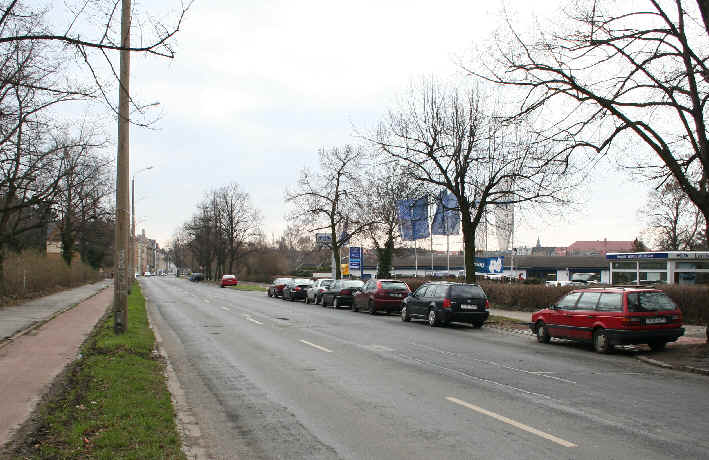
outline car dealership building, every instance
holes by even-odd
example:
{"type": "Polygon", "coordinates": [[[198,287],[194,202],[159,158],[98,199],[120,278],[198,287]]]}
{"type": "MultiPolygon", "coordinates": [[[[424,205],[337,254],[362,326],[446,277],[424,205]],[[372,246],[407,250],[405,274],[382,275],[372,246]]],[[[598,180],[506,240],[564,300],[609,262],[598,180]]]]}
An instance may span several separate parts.
{"type": "Polygon", "coordinates": [[[611,284],[638,284],[655,282],[673,284],[709,284],[709,252],[703,251],[665,251],[661,252],[610,253],[606,255],[610,265],[611,284]]]}

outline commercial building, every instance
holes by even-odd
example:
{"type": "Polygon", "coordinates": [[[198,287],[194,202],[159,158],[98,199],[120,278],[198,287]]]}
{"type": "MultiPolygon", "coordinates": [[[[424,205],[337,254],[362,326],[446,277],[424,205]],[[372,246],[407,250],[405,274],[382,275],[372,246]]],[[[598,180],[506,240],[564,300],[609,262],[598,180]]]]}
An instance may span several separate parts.
{"type": "Polygon", "coordinates": [[[654,283],[683,284],[709,284],[709,252],[701,251],[665,251],[661,252],[609,253],[605,256],[609,260],[611,280],[612,284],[633,284],[654,283]]]}

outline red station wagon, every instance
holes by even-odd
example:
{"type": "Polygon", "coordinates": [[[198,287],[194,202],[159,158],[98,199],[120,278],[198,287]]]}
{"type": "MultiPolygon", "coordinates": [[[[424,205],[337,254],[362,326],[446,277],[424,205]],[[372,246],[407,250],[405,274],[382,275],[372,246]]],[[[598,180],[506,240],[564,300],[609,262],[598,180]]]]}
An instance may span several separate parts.
{"type": "Polygon", "coordinates": [[[655,351],[663,350],[667,342],[675,341],[684,334],[681,312],[671,299],[657,289],[610,287],[574,290],[566,295],[555,305],[532,314],[532,321],[529,325],[540,343],[548,343],[552,337],[556,337],[588,342],[592,342],[595,350],[601,353],[609,353],[614,345],[647,343],[655,351]]]}

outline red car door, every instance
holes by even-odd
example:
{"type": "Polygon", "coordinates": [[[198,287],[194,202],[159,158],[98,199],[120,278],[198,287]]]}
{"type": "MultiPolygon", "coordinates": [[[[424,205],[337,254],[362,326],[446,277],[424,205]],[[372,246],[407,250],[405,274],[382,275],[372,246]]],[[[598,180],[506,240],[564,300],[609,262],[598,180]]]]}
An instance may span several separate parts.
{"type": "Polygon", "coordinates": [[[575,309],[569,312],[567,319],[569,327],[570,336],[576,339],[590,341],[592,337],[593,326],[596,320],[597,313],[596,309],[601,293],[599,292],[591,292],[585,291],[581,296],[577,302],[575,309]]]}
{"type": "Polygon", "coordinates": [[[573,327],[570,322],[570,315],[575,309],[576,303],[581,295],[581,292],[572,292],[563,297],[551,311],[548,324],[550,335],[558,337],[574,337],[571,328],[573,327]]]}

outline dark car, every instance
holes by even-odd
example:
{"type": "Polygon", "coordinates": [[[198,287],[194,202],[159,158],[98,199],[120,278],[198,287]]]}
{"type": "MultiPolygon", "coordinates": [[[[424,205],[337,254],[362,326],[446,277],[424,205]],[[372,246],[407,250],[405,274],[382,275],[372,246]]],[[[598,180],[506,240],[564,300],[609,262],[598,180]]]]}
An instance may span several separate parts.
{"type": "Polygon", "coordinates": [[[342,306],[351,306],[353,303],[353,294],[362,287],[364,283],[359,280],[337,280],[321,294],[322,300],[322,306],[325,307],[331,305],[335,308],[338,308],[342,306]]]}
{"type": "Polygon", "coordinates": [[[403,301],[411,291],[408,285],[402,281],[396,280],[378,279],[369,279],[363,286],[361,290],[355,293],[353,307],[353,311],[364,309],[368,310],[370,314],[376,314],[377,311],[386,311],[388,315],[393,311],[399,312],[403,301]]]}
{"type": "Polygon", "coordinates": [[[402,301],[401,316],[402,321],[409,321],[413,319],[425,319],[431,327],[452,322],[463,322],[470,323],[473,327],[480,328],[489,316],[489,303],[483,290],[480,285],[448,282],[430,282],[424,284],[402,301]]]}
{"type": "Polygon", "coordinates": [[[653,351],[662,350],[668,342],[675,341],[685,333],[682,327],[682,313],[675,303],[661,290],[642,288],[609,287],[572,290],[556,304],[532,314],[531,328],[540,343],[548,343],[552,337],[557,337],[592,343],[597,352],[606,353],[612,351],[614,345],[647,343],[653,351]]]}
{"type": "Polygon", "coordinates": [[[204,275],[201,273],[192,273],[189,277],[189,281],[198,282],[204,280],[204,275]]]}
{"type": "Polygon", "coordinates": [[[277,297],[282,296],[283,289],[288,282],[293,279],[288,277],[284,277],[282,278],[276,278],[273,282],[268,288],[267,293],[268,297],[277,297]]]}
{"type": "Polygon", "coordinates": [[[282,291],[282,296],[283,300],[289,300],[293,301],[298,300],[302,300],[306,299],[307,291],[313,284],[313,280],[309,279],[296,279],[291,280],[287,282],[282,291]]]}

